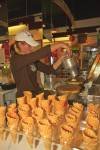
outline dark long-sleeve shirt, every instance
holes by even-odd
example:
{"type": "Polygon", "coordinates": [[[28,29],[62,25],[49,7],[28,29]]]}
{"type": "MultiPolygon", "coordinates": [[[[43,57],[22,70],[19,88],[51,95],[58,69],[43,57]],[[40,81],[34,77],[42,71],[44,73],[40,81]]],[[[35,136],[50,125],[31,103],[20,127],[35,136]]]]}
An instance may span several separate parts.
{"type": "Polygon", "coordinates": [[[52,73],[55,74],[55,71],[52,66],[49,66],[40,62],[40,58],[41,59],[47,56],[51,56],[51,53],[50,46],[46,46],[46,47],[41,48],[38,50],[29,54],[21,55],[16,53],[14,49],[11,50],[11,57],[10,61],[11,65],[11,69],[13,76],[14,77],[17,89],[17,97],[19,96],[23,96],[23,91],[28,90],[30,90],[33,94],[34,95],[38,93],[41,89],[39,86],[38,82],[37,81],[37,70],[42,71],[40,72],[44,72],[48,74],[52,73]]]}

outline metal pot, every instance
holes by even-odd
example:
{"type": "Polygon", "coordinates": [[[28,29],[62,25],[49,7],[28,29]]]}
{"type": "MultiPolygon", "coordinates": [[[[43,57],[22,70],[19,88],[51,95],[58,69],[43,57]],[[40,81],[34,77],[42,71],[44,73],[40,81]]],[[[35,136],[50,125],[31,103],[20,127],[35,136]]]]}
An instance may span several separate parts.
{"type": "Polygon", "coordinates": [[[68,70],[71,75],[71,76],[75,78],[78,74],[78,69],[77,64],[73,57],[69,57],[71,58],[65,58],[63,61],[63,65],[66,70],[68,70]]]}

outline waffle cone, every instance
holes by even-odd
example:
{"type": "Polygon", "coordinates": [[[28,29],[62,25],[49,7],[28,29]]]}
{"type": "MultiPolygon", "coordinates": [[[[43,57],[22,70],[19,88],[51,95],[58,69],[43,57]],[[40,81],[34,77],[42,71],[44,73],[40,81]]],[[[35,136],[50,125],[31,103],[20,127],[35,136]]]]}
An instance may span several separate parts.
{"type": "Polygon", "coordinates": [[[52,127],[48,120],[46,119],[41,119],[43,120],[39,121],[38,125],[40,134],[43,138],[51,139],[52,135],[52,127]]]}
{"type": "Polygon", "coordinates": [[[36,98],[38,102],[38,106],[42,107],[41,106],[41,100],[45,99],[44,98],[44,93],[39,93],[41,94],[36,95],[36,98]]]}
{"type": "Polygon", "coordinates": [[[33,109],[34,110],[35,109],[37,105],[37,101],[36,98],[32,98],[29,103],[28,103],[32,110],[33,109]]]}
{"type": "Polygon", "coordinates": [[[7,110],[9,112],[17,112],[16,105],[16,103],[11,103],[13,104],[8,105],[7,110]]]}
{"type": "Polygon", "coordinates": [[[62,150],[72,150],[72,149],[71,145],[65,144],[63,145],[62,146],[62,150]]]}
{"type": "Polygon", "coordinates": [[[18,127],[19,119],[18,115],[16,113],[12,113],[11,115],[11,113],[7,113],[7,121],[8,127],[13,128],[17,128],[18,127]]]}
{"type": "Polygon", "coordinates": [[[48,114],[48,120],[49,120],[51,124],[56,125],[58,124],[59,120],[59,119],[58,115],[54,114],[55,113],[52,113],[48,114]]]}
{"type": "Polygon", "coordinates": [[[56,99],[56,95],[48,95],[48,99],[52,107],[54,106],[54,103],[56,99]]]}
{"type": "Polygon", "coordinates": [[[0,106],[0,116],[5,116],[6,111],[6,107],[4,106],[0,106]]]}
{"type": "Polygon", "coordinates": [[[32,92],[30,91],[24,91],[23,93],[25,97],[26,103],[29,104],[31,99],[32,99],[32,92]]]}
{"type": "Polygon", "coordinates": [[[34,138],[33,135],[29,134],[26,136],[27,141],[31,148],[33,146],[33,142],[34,138]]]}
{"type": "Polygon", "coordinates": [[[22,120],[22,125],[23,131],[27,134],[32,134],[34,129],[34,122],[32,117],[27,117],[23,119],[22,120]]]}
{"type": "Polygon", "coordinates": [[[65,109],[64,105],[65,104],[60,101],[55,100],[54,105],[54,109],[56,114],[62,114],[60,115],[64,114],[65,109]]]}
{"type": "Polygon", "coordinates": [[[16,130],[13,130],[10,132],[11,138],[14,144],[16,143],[17,139],[17,134],[16,130]]]}
{"type": "Polygon", "coordinates": [[[6,117],[2,116],[0,118],[0,127],[5,127],[5,118],[6,117]]]}
{"type": "Polygon", "coordinates": [[[44,114],[44,112],[42,108],[36,107],[35,110],[32,111],[32,117],[35,118],[37,122],[41,119],[43,118],[44,114]]]}
{"type": "Polygon", "coordinates": [[[51,150],[51,144],[52,144],[50,139],[44,139],[44,150],[51,150]]]}
{"type": "Polygon", "coordinates": [[[98,138],[97,137],[96,133],[92,130],[88,128],[86,128],[83,132],[83,141],[86,143],[97,143],[98,138]]]}
{"type": "Polygon", "coordinates": [[[50,111],[50,102],[48,100],[44,100],[44,98],[41,102],[41,107],[46,111],[44,112],[49,113],[50,111]]]}
{"type": "Polygon", "coordinates": [[[85,143],[84,141],[83,145],[84,149],[87,150],[97,150],[97,143],[87,143],[89,142],[85,143]]]}
{"type": "Polygon", "coordinates": [[[29,116],[29,113],[24,111],[19,110],[19,112],[18,113],[21,118],[24,118],[29,116]]]}
{"type": "Polygon", "coordinates": [[[30,110],[30,108],[28,104],[23,104],[18,107],[18,112],[19,110],[22,111],[29,112],[30,110]]]}
{"type": "Polygon", "coordinates": [[[87,122],[88,126],[92,127],[93,130],[97,131],[99,127],[99,119],[96,117],[90,116],[92,117],[87,117],[87,122]]]}
{"type": "Polygon", "coordinates": [[[63,144],[71,145],[73,140],[73,132],[74,132],[72,127],[68,126],[67,124],[63,124],[61,127],[60,132],[60,143],[63,144]]]}
{"type": "Polygon", "coordinates": [[[4,128],[0,128],[0,140],[3,140],[4,138],[4,128]]]}
{"type": "Polygon", "coordinates": [[[25,98],[25,96],[21,96],[23,97],[18,97],[17,100],[18,105],[21,105],[26,103],[25,98]]]}

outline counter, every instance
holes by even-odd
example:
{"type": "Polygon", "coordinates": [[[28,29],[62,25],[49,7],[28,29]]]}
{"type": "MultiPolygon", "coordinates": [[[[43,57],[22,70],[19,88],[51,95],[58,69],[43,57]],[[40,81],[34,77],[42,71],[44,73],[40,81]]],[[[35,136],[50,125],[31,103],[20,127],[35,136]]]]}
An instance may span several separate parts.
{"type": "Polygon", "coordinates": [[[16,91],[17,91],[15,87],[14,89],[6,90],[4,90],[0,89],[0,104],[4,105],[5,104],[9,104],[10,102],[14,102],[16,99],[16,91]]]}

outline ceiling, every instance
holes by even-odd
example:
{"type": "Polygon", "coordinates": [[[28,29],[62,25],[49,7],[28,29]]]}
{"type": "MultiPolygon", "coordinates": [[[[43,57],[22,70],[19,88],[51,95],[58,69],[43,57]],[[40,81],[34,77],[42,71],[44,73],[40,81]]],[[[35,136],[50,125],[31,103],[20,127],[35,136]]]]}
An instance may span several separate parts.
{"type": "MultiPolygon", "coordinates": [[[[0,0],[0,11],[1,16],[0,17],[0,22],[2,19],[5,23],[6,21],[9,27],[10,26],[15,25],[21,23],[25,23],[29,24],[29,25],[30,30],[31,28],[42,27],[42,24],[44,22],[47,26],[47,28],[58,27],[66,26],[70,26],[70,20],[66,14],[64,12],[59,6],[52,2],[53,0],[0,0]],[[37,22],[35,23],[34,19],[34,15],[40,13],[42,13],[43,21],[42,23],[41,22],[37,22]],[[3,7],[1,7],[2,4],[3,7]],[[5,13],[6,12],[8,13],[5,13]]],[[[100,0],[64,0],[64,1],[68,6],[74,18],[74,20],[81,20],[91,18],[100,17],[100,0]]],[[[2,30],[0,32],[3,31],[1,27],[0,29],[2,30]]],[[[56,1],[58,1],[59,0],[54,0],[56,1]]]]}
{"type": "MultiPolygon", "coordinates": [[[[32,14],[43,12],[45,16],[46,15],[49,17],[46,17],[47,21],[51,19],[51,15],[52,15],[52,19],[54,26],[61,26],[67,23],[68,22],[67,17],[61,9],[55,4],[54,3],[50,4],[52,0],[8,0],[8,18],[9,22],[13,19],[22,17],[27,16],[34,15],[32,14]],[[50,13],[48,12],[49,10],[53,12],[50,13]],[[61,22],[60,20],[61,18],[61,22]],[[51,9],[53,10],[50,10],[51,9]]],[[[100,0],[64,0],[65,2],[69,7],[73,15],[75,20],[85,19],[89,18],[100,17],[100,0]]]]}

